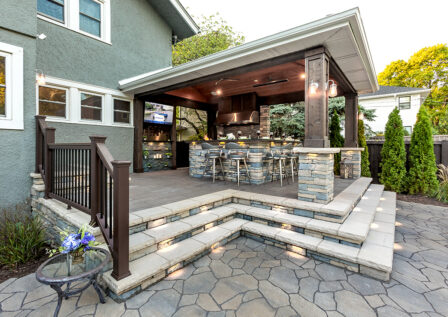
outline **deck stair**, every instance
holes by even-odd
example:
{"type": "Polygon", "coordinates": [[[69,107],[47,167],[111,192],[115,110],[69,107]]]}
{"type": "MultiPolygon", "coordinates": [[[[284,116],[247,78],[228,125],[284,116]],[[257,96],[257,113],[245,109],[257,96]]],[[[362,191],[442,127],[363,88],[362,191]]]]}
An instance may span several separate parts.
{"type": "Polygon", "coordinates": [[[130,276],[118,281],[111,277],[111,271],[105,272],[102,277],[102,283],[109,290],[109,294],[117,301],[125,300],[175,271],[241,235],[294,252],[383,280],[388,280],[392,267],[396,197],[394,193],[384,191],[383,186],[370,184],[370,179],[362,178],[352,183],[353,187],[343,192],[331,203],[326,205],[316,204],[280,197],[230,190],[213,193],[174,203],[131,213],[130,222],[130,276]]]}

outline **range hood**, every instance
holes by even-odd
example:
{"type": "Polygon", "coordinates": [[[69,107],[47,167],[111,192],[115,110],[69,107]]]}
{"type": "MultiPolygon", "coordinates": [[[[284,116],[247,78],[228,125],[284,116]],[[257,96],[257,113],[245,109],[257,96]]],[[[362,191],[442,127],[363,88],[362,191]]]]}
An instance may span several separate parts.
{"type": "Polygon", "coordinates": [[[254,124],[259,124],[259,112],[257,111],[244,111],[240,112],[228,113],[223,114],[219,113],[216,120],[216,124],[221,125],[231,125],[254,124]]]}

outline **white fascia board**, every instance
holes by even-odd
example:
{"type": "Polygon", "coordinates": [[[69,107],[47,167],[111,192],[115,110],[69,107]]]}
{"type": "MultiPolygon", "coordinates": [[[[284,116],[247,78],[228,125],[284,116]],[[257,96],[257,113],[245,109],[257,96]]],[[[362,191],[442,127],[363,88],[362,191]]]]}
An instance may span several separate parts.
{"type": "Polygon", "coordinates": [[[363,97],[362,95],[357,98],[360,100],[367,100],[378,99],[386,97],[400,96],[407,95],[421,95],[425,98],[428,96],[431,91],[431,89],[425,89],[423,90],[413,90],[404,92],[396,93],[384,94],[371,96],[367,96],[363,97]]]}
{"type": "Polygon", "coordinates": [[[190,27],[192,31],[196,34],[200,32],[199,27],[195,22],[191,16],[186,10],[182,4],[177,0],[169,0],[173,7],[177,10],[184,20],[190,27]]]}
{"type": "Polygon", "coordinates": [[[309,37],[340,28],[349,27],[353,36],[365,68],[368,73],[369,80],[373,91],[379,89],[371,56],[359,16],[359,9],[355,8],[318,20],[275,34],[232,48],[210,55],[195,60],[170,69],[162,70],[150,75],[143,74],[138,76],[120,81],[120,88],[124,91],[132,91],[138,94],[138,89],[152,84],[156,89],[158,83],[176,77],[202,70],[263,51],[293,42],[296,42],[309,37]]]}

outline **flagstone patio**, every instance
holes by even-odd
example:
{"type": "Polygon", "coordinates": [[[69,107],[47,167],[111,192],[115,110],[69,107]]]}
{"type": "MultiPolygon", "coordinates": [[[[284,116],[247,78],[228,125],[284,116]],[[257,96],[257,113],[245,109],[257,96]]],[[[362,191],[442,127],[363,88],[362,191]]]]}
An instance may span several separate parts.
{"type": "MultiPolygon", "coordinates": [[[[64,301],[60,316],[242,316],[355,316],[448,316],[448,221],[446,208],[409,203],[398,201],[397,206],[397,224],[395,238],[395,250],[393,271],[389,282],[382,282],[274,247],[245,238],[239,238],[205,256],[120,305],[108,297],[106,305],[98,304],[97,296],[91,287],[81,295],[64,301]]],[[[19,279],[12,279],[0,284],[1,316],[51,316],[56,304],[56,296],[51,288],[40,285],[32,274],[19,279]]]]}

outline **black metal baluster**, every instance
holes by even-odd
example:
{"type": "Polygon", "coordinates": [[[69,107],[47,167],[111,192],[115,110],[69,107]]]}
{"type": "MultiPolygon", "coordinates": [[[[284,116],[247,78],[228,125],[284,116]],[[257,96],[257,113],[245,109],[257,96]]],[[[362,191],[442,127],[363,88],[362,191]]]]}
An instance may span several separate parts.
{"type": "Polygon", "coordinates": [[[102,175],[102,191],[103,189],[102,203],[104,212],[105,222],[105,228],[108,228],[108,218],[106,201],[107,191],[107,171],[104,165],[102,164],[101,163],[102,175]]]}
{"type": "Polygon", "coordinates": [[[109,233],[109,237],[112,238],[112,229],[113,225],[112,212],[113,205],[112,204],[112,196],[113,198],[112,189],[112,178],[109,172],[109,209],[108,207],[109,211],[110,219],[109,217],[110,222],[109,233]]]}
{"type": "Polygon", "coordinates": [[[80,203],[80,152],[77,148],[75,151],[76,155],[76,181],[77,185],[76,194],[76,201],[79,205],[80,203]]]}
{"type": "Polygon", "coordinates": [[[91,170],[92,166],[91,157],[91,153],[89,149],[88,151],[88,168],[89,172],[88,187],[88,202],[89,210],[91,207],[91,170]]]}

